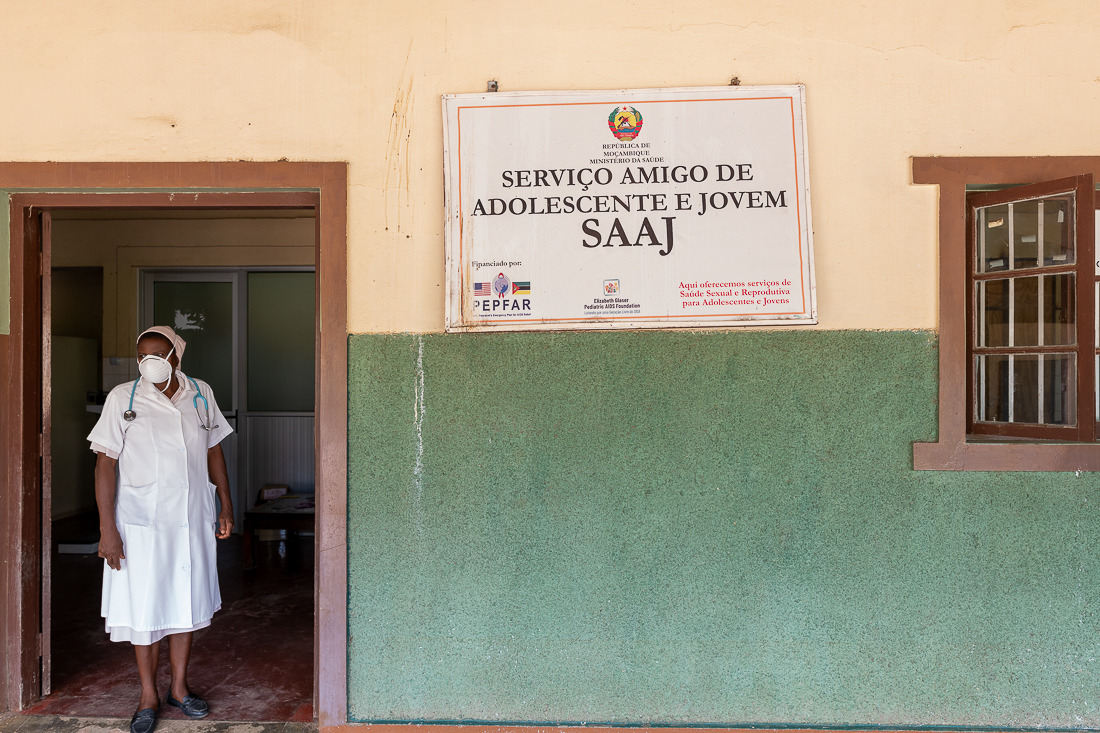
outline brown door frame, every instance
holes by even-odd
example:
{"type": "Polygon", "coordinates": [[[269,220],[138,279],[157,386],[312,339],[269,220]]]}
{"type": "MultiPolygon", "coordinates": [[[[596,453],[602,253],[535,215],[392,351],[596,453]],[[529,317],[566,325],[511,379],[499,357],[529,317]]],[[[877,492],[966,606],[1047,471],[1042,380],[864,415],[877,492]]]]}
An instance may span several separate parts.
{"type": "Polygon", "coordinates": [[[194,209],[315,208],[316,217],[317,328],[316,451],[317,514],[314,670],[315,712],[322,727],[346,724],[347,626],[346,577],[347,429],[347,163],[226,163],[0,163],[0,191],[10,192],[10,334],[0,336],[0,579],[0,636],[3,640],[3,669],[0,675],[0,709],[22,709],[37,698],[40,690],[42,531],[43,504],[41,446],[44,366],[48,366],[48,344],[44,341],[43,310],[50,280],[42,274],[50,252],[40,253],[39,211],[57,208],[190,208],[194,209]]]}
{"type": "MultiPolygon", "coordinates": [[[[40,361],[40,391],[41,399],[39,452],[41,457],[39,497],[40,565],[40,595],[39,620],[50,619],[52,606],[51,580],[52,564],[52,353],[52,214],[47,208],[38,214],[40,253],[40,304],[41,322],[39,336],[42,345],[40,361]]],[[[43,696],[51,693],[51,624],[40,622],[38,653],[41,659],[39,686],[43,696]]],[[[27,214],[35,217],[35,209],[27,208],[27,214]]]]}

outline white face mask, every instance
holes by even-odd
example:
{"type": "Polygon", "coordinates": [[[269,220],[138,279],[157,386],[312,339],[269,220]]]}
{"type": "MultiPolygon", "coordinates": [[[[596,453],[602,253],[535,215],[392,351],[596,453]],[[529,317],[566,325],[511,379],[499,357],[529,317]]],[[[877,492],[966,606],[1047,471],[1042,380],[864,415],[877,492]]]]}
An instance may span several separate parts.
{"type": "MultiPolygon", "coordinates": [[[[173,372],[173,368],[168,360],[174,351],[173,348],[169,353],[167,358],[150,355],[145,356],[138,364],[138,368],[142,377],[155,384],[169,381],[173,372]]],[[[167,389],[168,385],[166,384],[163,392],[167,389]]]]}

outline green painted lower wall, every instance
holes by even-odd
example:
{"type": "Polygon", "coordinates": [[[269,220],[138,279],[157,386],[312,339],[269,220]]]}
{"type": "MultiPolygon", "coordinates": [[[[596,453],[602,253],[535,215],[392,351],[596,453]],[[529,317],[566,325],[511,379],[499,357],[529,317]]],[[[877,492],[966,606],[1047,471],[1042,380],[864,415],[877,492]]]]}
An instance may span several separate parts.
{"type": "Polygon", "coordinates": [[[685,332],[366,336],[350,338],[349,523],[349,712],[355,720],[1082,727],[1100,725],[1100,666],[1097,662],[1100,533],[1096,475],[913,472],[910,444],[936,437],[937,349],[931,332],[685,332]]]}

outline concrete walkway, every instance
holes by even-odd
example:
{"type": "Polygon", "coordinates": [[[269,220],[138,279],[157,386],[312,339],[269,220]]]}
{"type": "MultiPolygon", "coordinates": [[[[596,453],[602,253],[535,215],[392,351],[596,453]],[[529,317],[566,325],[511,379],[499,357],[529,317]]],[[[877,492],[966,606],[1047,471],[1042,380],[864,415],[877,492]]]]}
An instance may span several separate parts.
{"type": "MultiPolygon", "coordinates": [[[[0,714],[0,733],[122,733],[129,733],[129,719],[79,717],[40,715],[0,714]]],[[[316,733],[318,729],[316,723],[270,722],[198,721],[181,720],[159,720],[155,733],[316,733]]]]}

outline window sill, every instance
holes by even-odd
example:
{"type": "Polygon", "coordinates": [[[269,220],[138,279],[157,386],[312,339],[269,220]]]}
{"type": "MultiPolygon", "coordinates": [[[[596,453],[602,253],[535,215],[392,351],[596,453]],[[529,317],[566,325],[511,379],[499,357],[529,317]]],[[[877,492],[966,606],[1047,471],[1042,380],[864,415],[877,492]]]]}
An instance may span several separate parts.
{"type": "Polygon", "coordinates": [[[1036,444],[1059,445],[1091,445],[1093,442],[1086,442],[1069,440],[1028,438],[987,434],[968,434],[965,441],[969,444],[1001,444],[1024,445],[1036,444]]]}
{"type": "Polygon", "coordinates": [[[1100,443],[1018,442],[961,442],[913,443],[913,466],[915,470],[997,471],[1100,471],[1100,443]]]}

